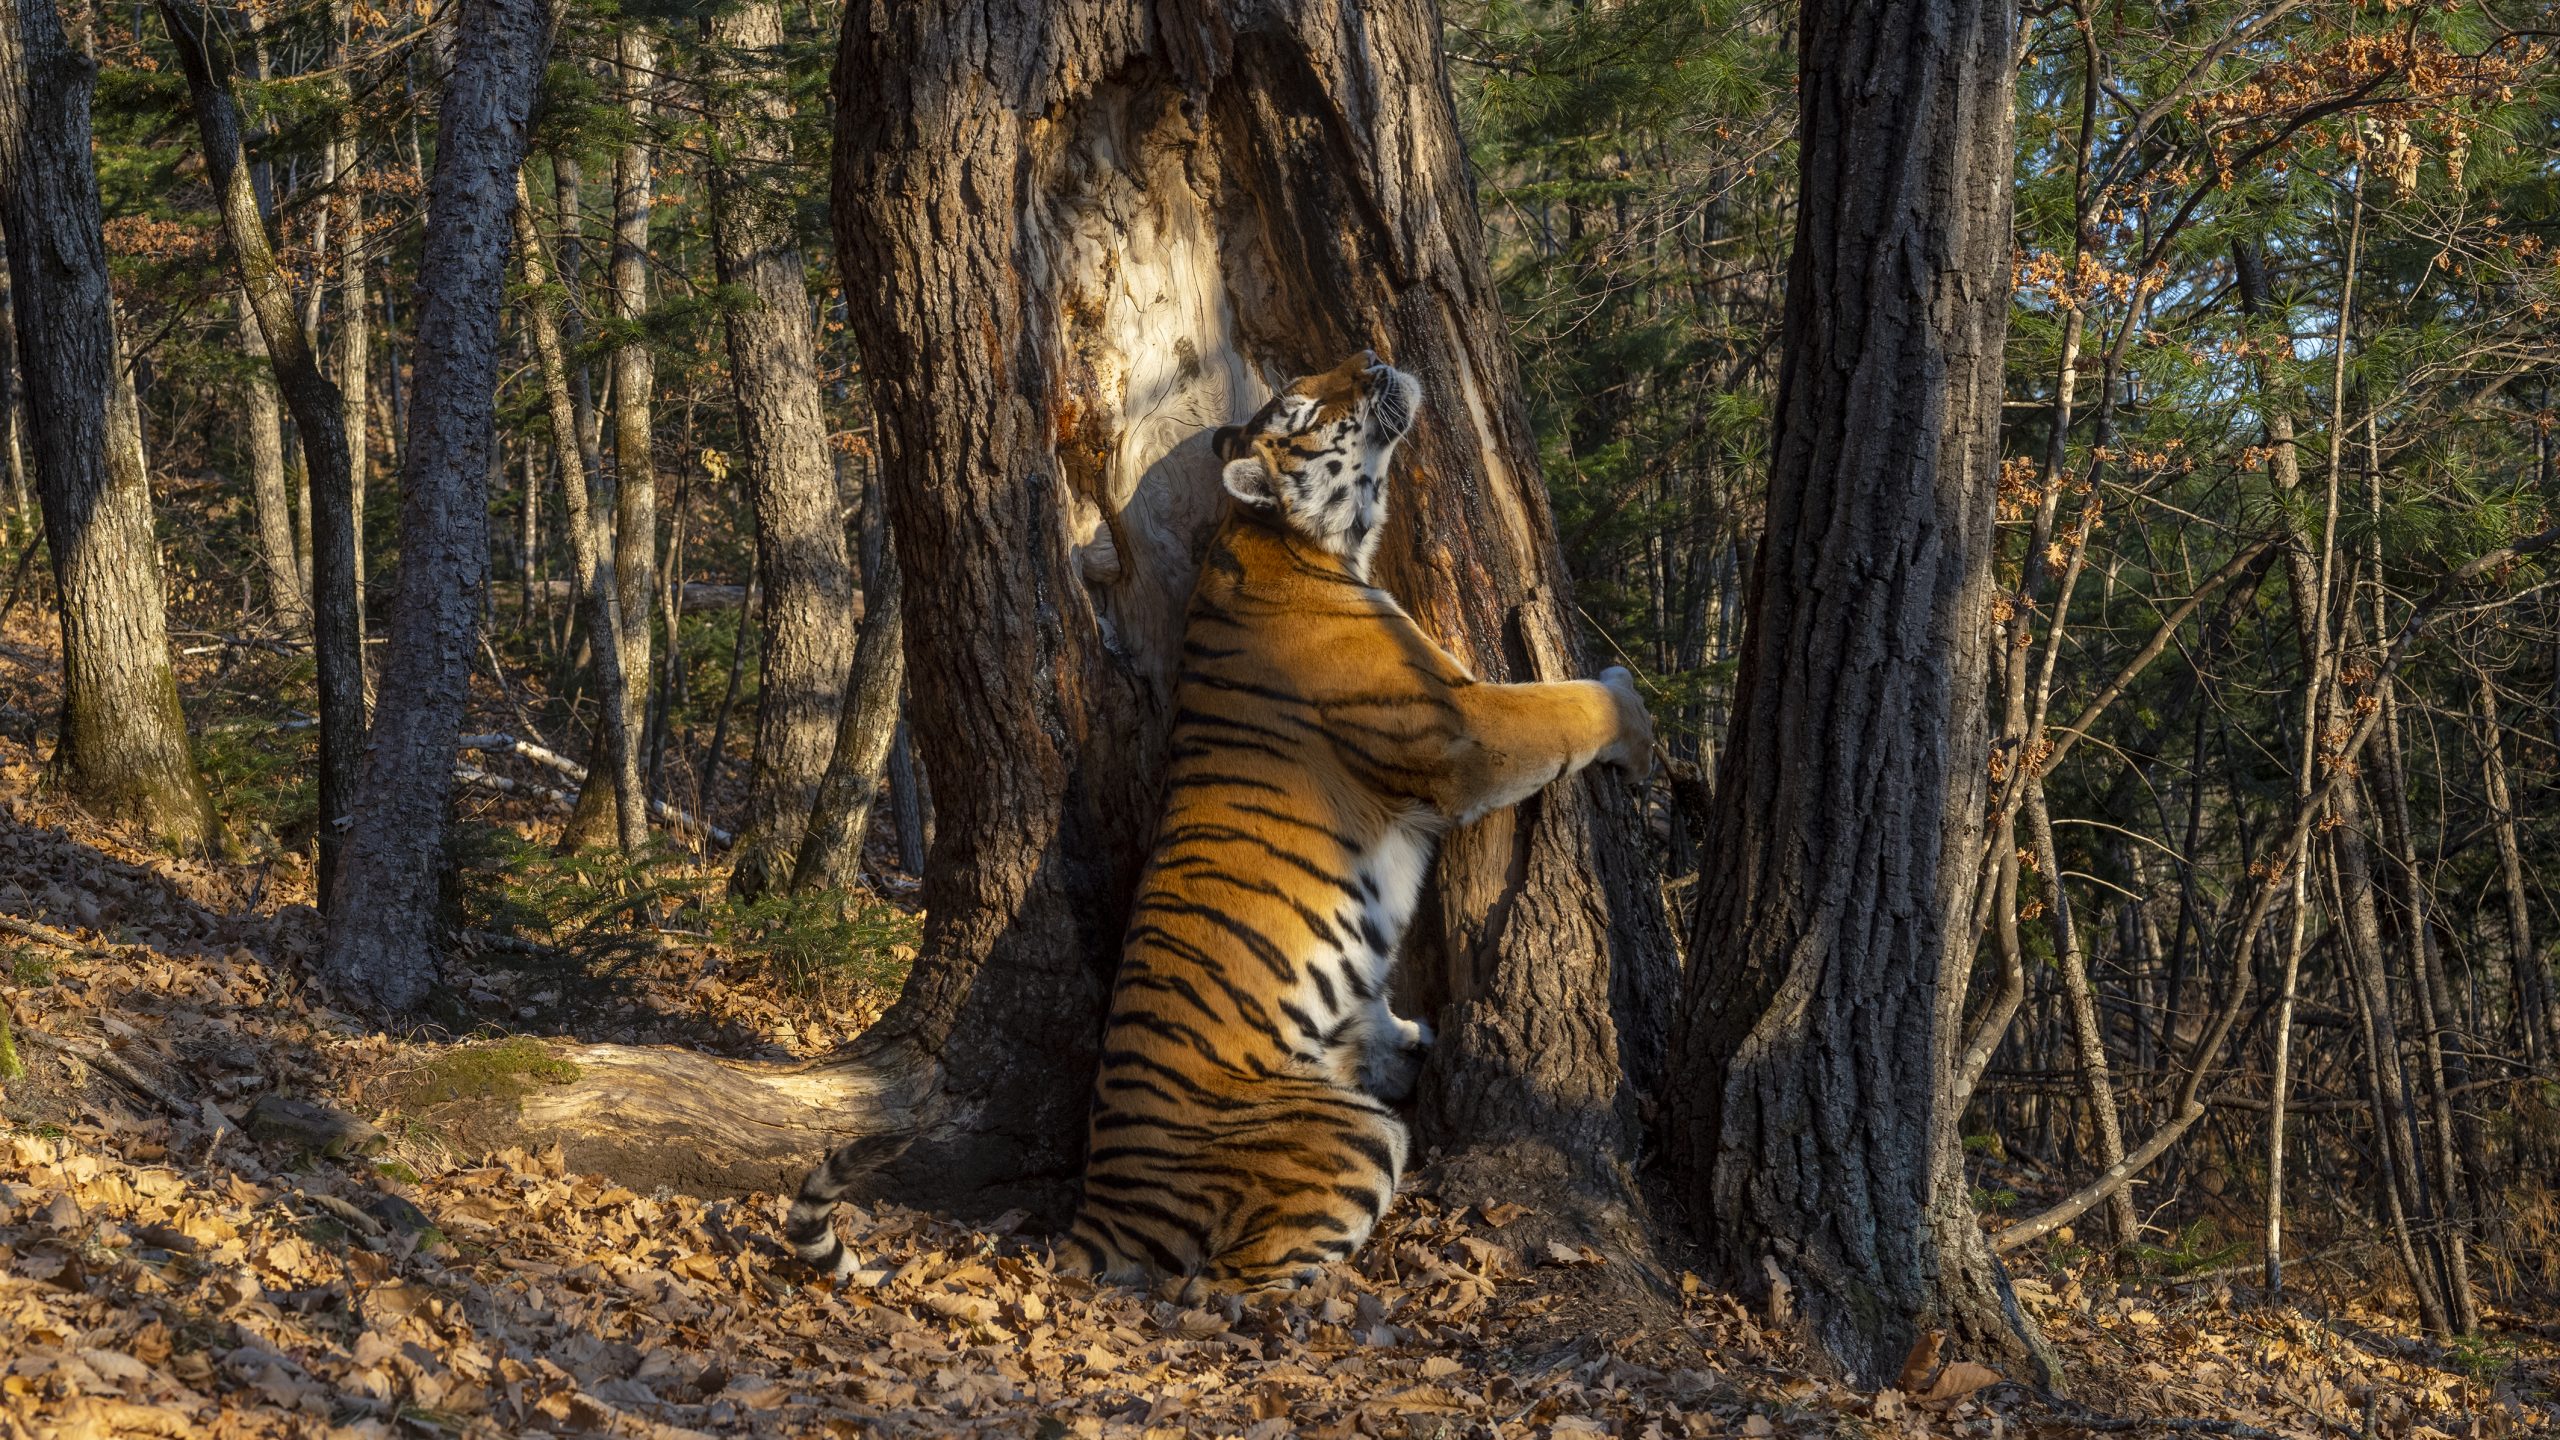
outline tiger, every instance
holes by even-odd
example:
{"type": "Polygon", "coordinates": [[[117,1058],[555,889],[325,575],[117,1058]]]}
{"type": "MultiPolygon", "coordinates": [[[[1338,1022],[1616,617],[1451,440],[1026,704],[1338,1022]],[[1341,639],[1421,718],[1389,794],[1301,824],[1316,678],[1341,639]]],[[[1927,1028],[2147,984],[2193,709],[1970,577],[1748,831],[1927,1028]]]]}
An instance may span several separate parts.
{"type": "MultiPolygon", "coordinates": [[[[1051,1250],[1056,1270],[1119,1285],[1172,1279],[1240,1292],[1291,1290],[1358,1251],[1388,1207],[1408,1160],[1409,1134],[1395,1107],[1410,1098],[1435,1037],[1429,1024],[1395,1014],[1389,1002],[1393,964],[1439,835],[1599,762],[1641,772],[1651,762],[1653,727],[1628,671],[1613,666],[1596,680],[1517,684],[1482,683],[1369,579],[1386,513],[1390,460],[1419,413],[1421,384],[1366,350],[1280,389],[1245,423],[1217,428],[1210,440],[1230,502],[1190,600],[1175,689],[1163,815],[1132,908],[1101,1044],[1078,1211],[1051,1250]]],[[[857,1267],[828,1220],[836,1198],[880,1153],[878,1140],[849,1145],[813,1172],[792,1209],[788,1239],[814,1267],[843,1276],[857,1267]]]]}

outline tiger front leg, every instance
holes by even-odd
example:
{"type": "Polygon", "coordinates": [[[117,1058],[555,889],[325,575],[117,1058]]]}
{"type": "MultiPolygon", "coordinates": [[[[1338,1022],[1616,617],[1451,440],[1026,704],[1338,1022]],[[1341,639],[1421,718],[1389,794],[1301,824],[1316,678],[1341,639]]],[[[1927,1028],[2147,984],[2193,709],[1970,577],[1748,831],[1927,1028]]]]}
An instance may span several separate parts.
{"type": "Polygon", "coordinates": [[[1497,685],[1479,684],[1453,690],[1449,696],[1463,720],[1463,736],[1449,749],[1449,771],[1440,785],[1439,808],[1461,824],[1520,801],[1598,760],[1640,775],[1649,773],[1655,732],[1628,670],[1610,666],[1597,680],[1497,685]]]}

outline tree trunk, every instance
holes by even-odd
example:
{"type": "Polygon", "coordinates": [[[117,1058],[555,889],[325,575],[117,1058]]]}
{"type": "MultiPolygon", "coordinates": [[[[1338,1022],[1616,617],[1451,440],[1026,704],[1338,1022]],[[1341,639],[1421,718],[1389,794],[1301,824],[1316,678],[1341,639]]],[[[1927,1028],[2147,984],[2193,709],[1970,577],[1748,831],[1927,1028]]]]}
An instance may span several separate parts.
{"type": "Polygon", "coordinates": [[[216,843],[218,828],[192,757],[169,655],[158,549],[139,428],[115,399],[121,369],[91,144],[91,102],[97,69],[52,0],[0,0],[0,228],[6,232],[19,352],[45,529],[59,591],[64,673],[63,725],[56,760],[73,794],[96,813],[132,822],[160,843],[195,852],[216,843]]]}
{"type": "Polygon", "coordinates": [[[277,621],[293,634],[308,635],[312,616],[296,554],[282,424],[282,406],[265,343],[244,293],[235,302],[242,348],[252,363],[244,384],[246,440],[251,465],[252,499],[262,569],[277,621]]]}
{"type": "MultiPolygon", "coordinates": [[[[560,329],[561,291],[552,289],[528,193],[519,173],[514,221],[519,262],[529,291],[524,320],[538,358],[548,403],[554,448],[563,477],[565,518],[599,700],[600,764],[591,766],[587,789],[612,796],[617,844],[626,853],[638,854],[648,840],[645,795],[640,782],[638,736],[625,724],[627,684],[621,642],[624,626],[612,528],[613,498],[591,427],[571,388],[567,343],[560,329]]],[[[574,281],[574,272],[564,272],[563,281],[574,281]]]]}
{"type": "Polygon", "coordinates": [[[899,717],[894,734],[887,768],[893,824],[900,865],[910,876],[922,877],[928,849],[926,806],[910,727],[906,718],[909,701],[902,693],[899,717]]]}
{"type": "Polygon", "coordinates": [[[780,0],[749,0],[710,21],[712,87],[720,115],[709,173],[718,279],[752,298],[727,318],[727,338],[744,448],[743,477],[756,514],[758,561],[765,597],[761,684],[746,810],[735,854],[732,888],[749,896],[785,886],[822,777],[829,764],[855,641],[852,619],[853,573],[816,376],[814,329],[789,185],[780,174],[790,161],[790,101],[780,82],[783,30],[780,0]]]}
{"type": "Polygon", "coordinates": [[[18,352],[13,285],[5,255],[0,255],[0,460],[5,460],[5,472],[12,507],[23,519],[32,501],[23,449],[29,442],[17,361],[18,352]]]}
{"type": "Polygon", "coordinates": [[[418,333],[411,431],[403,448],[400,567],[378,711],[322,968],[377,1014],[414,1013],[436,982],[440,881],[445,872],[453,767],[472,667],[488,545],[486,485],[493,454],[499,331],[516,177],[525,149],[527,119],[550,40],[550,11],[540,0],[467,0],[455,24],[455,52],[438,105],[438,133],[418,275],[418,333]]]}
{"type": "Polygon", "coordinates": [[[621,620],[621,659],[625,677],[624,726],[635,747],[643,743],[653,668],[651,622],[657,595],[657,479],[653,450],[653,356],[639,333],[649,310],[647,278],[650,217],[653,209],[653,151],[646,138],[656,60],[648,35],[636,22],[625,22],[617,39],[617,65],[631,135],[617,155],[610,272],[618,342],[611,356],[616,494],[615,546],[621,620]]]}
{"type": "Polygon", "coordinates": [[[863,592],[866,608],[846,693],[835,747],[805,833],[789,887],[795,892],[851,890],[860,883],[862,852],[871,813],[895,737],[905,677],[904,633],[900,579],[895,555],[889,550],[878,485],[866,510],[863,540],[863,592]]]}
{"type": "Polygon", "coordinates": [[[319,841],[321,892],[332,897],[343,823],[349,814],[364,752],[363,624],[356,591],[355,520],[346,481],[351,473],[339,389],[321,372],[307,322],[296,312],[287,277],[277,260],[247,163],[238,112],[230,92],[230,61],[211,38],[207,12],[187,10],[184,0],[161,0],[159,8],[187,79],[211,182],[238,272],[303,444],[313,536],[311,597],[318,676],[321,741],[319,841]]]}
{"type": "MultiPolygon", "coordinates": [[[[339,254],[338,380],[348,465],[346,483],[353,571],[350,583],[361,636],[366,592],[365,501],[369,471],[369,405],[370,313],[366,276],[367,249],[362,198],[353,178],[359,156],[360,135],[356,103],[343,78],[338,83],[336,128],[329,145],[333,219],[339,254]]],[[[354,8],[344,0],[334,0],[330,20],[332,49],[339,68],[346,67],[353,40],[354,8]]]]}
{"type": "MultiPolygon", "coordinates": [[[[2112,1169],[2125,1159],[2121,1120],[2106,1052],[2098,1003],[2062,869],[2041,777],[2027,777],[2024,808],[2029,838],[2048,891],[2048,912],[2067,1005],[2083,1096],[2093,1116],[2099,1170],[2112,1169]]],[[[2113,1191],[2106,1203],[2106,1226],[2114,1248],[2133,1246],[2140,1236],[2130,1185],[2113,1191]]]]}
{"type": "Polygon", "coordinates": [[[2032,1349],[1969,1203],[1951,1091],[1984,825],[1993,511],[2010,236],[2012,7],[1989,0],[1935,0],[1892,8],[1807,0],[1802,10],[1799,217],[1787,297],[1769,507],[1730,735],[1710,810],[1667,1143],[1709,1250],[1733,1280],[1757,1292],[1784,1278],[1816,1343],[1860,1387],[1890,1384],[1917,1339],[1950,1331],[1958,1355],[2027,1362],[2032,1349]]]}
{"type": "Polygon", "coordinates": [[[2517,813],[2508,782],[2494,683],[2485,671],[2477,672],[2476,699],[2480,721],[2479,743],[2484,790],[2500,858],[2501,885],[2506,909],[2506,945],[2521,1034],[2520,1050],[2531,1073],[2549,1074],[2547,1047],[2555,1037],[2548,976],[2533,940],[2523,856],[2518,834],[2517,813]]]}

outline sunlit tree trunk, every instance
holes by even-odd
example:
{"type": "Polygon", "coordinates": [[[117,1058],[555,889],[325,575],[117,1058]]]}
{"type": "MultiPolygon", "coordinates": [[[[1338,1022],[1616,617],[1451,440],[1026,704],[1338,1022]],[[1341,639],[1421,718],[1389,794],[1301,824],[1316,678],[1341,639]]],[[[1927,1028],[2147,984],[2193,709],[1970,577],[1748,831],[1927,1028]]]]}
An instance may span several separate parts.
{"type": "Polygon", "coordinates": [[[63,658],[63,722],[56,762],[74,796],[96,813],[131,822],[161,843],[193,852],[216,843],[218,829],[191,754],[169,654],[160,564],[138,418],[118,398],[121,367],[92,153],[91,106],[97,67],[52,0],[0,0],[0,228],[5,230],[39,497],[59,591],[63,658]]]}
{"type": "Polygon", "coordinates": [[[805,833],[789,886],[794,892],[847,891],[860,883],[863,846],[874,804],[894,743],[906,674],[902,593],[895,552],[888,546],[882,496],[874,483],[866,507],[861,547],[864,617],[847,686],[836,743],[805,833]]]}
{"type": "Polygon", "coordinates": [[[296,552],[283,432],[283,409],[264,340],[244,294],[235,303],[242,348],[252,365],[243,382],[245,440],[251,467],[252,503],[262,570],[277,620],[293,633],[308,634],[311,616],[296,552]]]}
{"type": "Polygon", "coordinates": [[[519,173],[514,224],[519,263],[528,288],[525,323],[539,362],[558,464],[563,477],[564,515],[599,700],[597,761],[590,772],[615,778],[589,782],[589,791],[612,799],[615,840],[626,853],[637,853],[647,842],[646,798],[640,782],[638,737],[626,726],[626,680],[621,642],[625,627],[615,560],[612,495],[594,434],[572,388],[568,343],[562,328],[563,291],[553,285],[527,191],[519,173]]]}
{"type": "Polygon", "coordinates": [[[646,730],[653,652],[650,618],[657,607],[658,480],[653,451],[653,358],[638,332],[649,311],[648,275],[654,151],[647,138],[656,59],[648,34],[635,23],[624,23],[617,40],[617,72],[630,132],[615,161],[614,225],[610,264],[613,313],[621,335],[611,359],[616,481],[615,551],[622,631],[620,638],[625,682],[624,727],[636,746],[646,730]]]}
{"type": "Polygon", "coordinates": [[[735,850],[732,887],[745,896],[785,886],[833,747],[855,641],[855,584],[816,375],[814,325],[788,181],[790,101],[782,85],[783,24],[779,0],[745,0],[710,21],[715,150],[708,168],[717,274],[749,298],[726,318],[731,374],[744,444],[742,474],[755,511],[759,569],[765,594],[758,709],[746,811],[735,850]]]}
{"type": "MultiPolygon", "coordinates": [[[[370,456],[368,441],[370,394],[370,314],[366,270],[369,257],[363,202],[356,175],[361,137],[356,99],[341,80],[335,129],[329,145],[333,220],[339,251],[337,365],[348,468],[346,487],[352,531],[353,590],[359,617],[366,605],[365,518],[370,456]]],[[[355,23],[352,5],[336,0],[331,12],[332,51],[340,67],[347,65],[355,23]]]]}

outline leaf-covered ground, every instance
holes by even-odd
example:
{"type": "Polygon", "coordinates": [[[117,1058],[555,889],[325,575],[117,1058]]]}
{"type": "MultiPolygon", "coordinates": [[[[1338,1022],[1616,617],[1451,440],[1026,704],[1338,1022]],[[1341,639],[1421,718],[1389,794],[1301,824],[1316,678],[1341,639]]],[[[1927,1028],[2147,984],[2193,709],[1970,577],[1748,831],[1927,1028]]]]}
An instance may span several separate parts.
{"type": "Polygon", "coordinates": [[[898,1209],[848,1218],[879,1283],[821,1284],[775,1245],[780,1198],[642,1194],[523,1151],[454,1154],[412,1117],[444,1093],[550,1084],[560,1067],[530,1034],[573,1025],[584,1038],[689,1038],[737,1053],[808,1053],[841,1039],[842,1019],[763,973],[733,973],[718,945],[677,936],[617,962],[602,998],[520,953],[482,952],[456,980],[485,1027],[469,1039],[384,1036],[330,1009],[301,979],[317,928],[296,879],[262,863],[177,862],[146,855],[39,795],[35,750],[15,735],[0,743],[0,987],[26,1074],[0,1087],[0,1437],[185,1436],[1350,1436],[2077,1435],[2113,1416],[2210,1417],[2287,1436],[2492,1436],[2548,1432],[2558,1423],[2553,1315],[2505,1315],[2486,1346],[2454,1355],[2418,1343],[2391,1317],[2338,1298],[2268,1311],[2222,1285],[2119,1287],[2061,1269],[2021,1270],[2019,1294],[2066,1362],[2080,1409],[2058,1409],[1955,1355],[1924,1356],[1903,1388],[1867,1395],[1821,1380],[1777,1325],[1692,1280],[1657,1307],[1594,1308],[1596,1253],[1551,1244],[1524,1255],[1505,1237],[1518,1215],[1459,1196],[1406,1194],[1356,1264],[1318,1288],[1257,1307],[1095,1287],[1049,1275],[1037,1240],[898,1209]]]}

